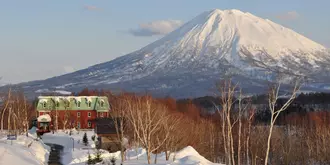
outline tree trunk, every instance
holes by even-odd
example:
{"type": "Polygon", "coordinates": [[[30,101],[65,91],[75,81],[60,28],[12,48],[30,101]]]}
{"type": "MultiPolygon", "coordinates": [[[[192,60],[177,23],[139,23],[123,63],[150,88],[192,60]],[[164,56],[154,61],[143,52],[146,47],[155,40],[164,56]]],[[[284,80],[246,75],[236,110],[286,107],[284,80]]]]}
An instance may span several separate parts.
{"type": "Polygon", "coordinates": [[[233,165],[237,164],[235,162],[235,154],[233,140],[233,136],[231,128],[230,127],[231,132],[230,130],[230,139],[231,151],[232,161],[232,165],[233,165]]]}
{"type": "Polygon", "coordinates": [[[249,149],[250,134],[251,130],[251,122],[249,121],[248,129],[246,143],[246,154],[247,164],[249,165],[250,164],[249,149]]]}
{"type": "Polygon", "coordinates": [[[268,137],[267,144],[266,154],[265,159],[265,163],[263,164],[267,165],[268,164],[269,154],[271,142],[272,133],[274,124],[273,119],[273,114],[272,116],[271,123],[268,137]]]}
{"type": "Polygon", "coordinates": [[[138,142],[136,136],[135,132],[134,135],[134,141],[137,141],[137,147],[136,145],[135,149],[137,157],[137,160],[139,160],[138,149],[138,148],[140,145],[139,144],[139,140],[138,142]]]}
{"type": "Polygon", "coordinates": [[[29,126],[30,125],[26,124],[26,135],[28,138],[28,130],[29,126]]]}
{"type": "Polygon", "coordinates": [[[147,149],[147,156],[148,164],[151,164],[151,154],[149,149],[147,149]]]}
{"type": "Polygon", "coordinates": [[[121,149],[121,162],[122,164],[125,160],[125,153],[124,148],[122,142],[123,144],[123,138],[122,138],[120,147],[121,149]]]}
{"type": "Polygon", "coordinates": [[[4,125],[4,115],[6,111],[7,108],[4,108],[2,112],[1,123],[1,131],[3,131],[4,125]]]}
{"type": "Polygon", "coordinates": [[[169,159],[169,155],[170,155],[169,151],[165,151],[166,161],[170,160],[169,159]]]}
{"type": "Polygon", "coordinates": [[[120,120],[120,133],[121,145],[120,146],[121,150],[121,154],[122,164],[125,160],[125,153],[124,148],[125,150],[124,145],[124,125],[123,127],[124,123],[123,120],[120,120]]]}
{"type": "Polygon", "coordinates": [[[155,155],[154,164],[157,164],[157,154],[158,156],[157,152],[155,155]]]}
{"type": "Polygon", "coordinates": [[[3,131],[4,127],[4,115],[8,107],[11,96],[11,87],[8,92],[8,98],[6,99],[8,99],[2,112],[1,123],[1,131],[3,131]]]}
{"type": "MultiPolygon", "coordinates": [[[[238,165],[242,164],[241,163],[241,158],[240,160],[241,156],[241,139],[242,125],[241,117],[239,114],[239,126],[238,141],[238,149],[237,154],[238,156],[237,161],[238,165]]],[[[241,113],[240,111],[239,113],[241,113]]]]}
{"type": "Polygon", "coordinates": [[[8,124],[7,122],[8,126],[7,127],[9,128],[7,128],[10,133],[11,126],[10,121],[11,123],[10,117],[11,119],[11,108],[9,108],[8,121],[7,119],[8,124]]]}
{"type": "Polygon", "coordinates": [[[13,118],[13,122],[14,122],[13,124],[15,135],[17,131],[16,121],[18,119],[16,118],[17,119],[13,118]]]}

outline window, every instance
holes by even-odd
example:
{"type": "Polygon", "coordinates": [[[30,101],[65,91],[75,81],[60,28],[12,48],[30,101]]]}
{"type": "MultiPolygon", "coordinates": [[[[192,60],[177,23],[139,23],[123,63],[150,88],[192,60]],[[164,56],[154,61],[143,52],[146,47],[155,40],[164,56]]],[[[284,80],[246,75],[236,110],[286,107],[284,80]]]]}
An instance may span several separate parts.
{"type": "Polygon", "coordinates": [[[88,117],[91,117],[91,112],[88,112],[88,117]]]}
{"type": "Polygon", "coordinates": [[[103,112],[100,112],[100,117],[103,117],[103,112]]]}
{"type": "Polygon", "coordinates": [[[80,127],[80,122],[77,122],[77,128],[80,129],[81,125],[80,127]]]}
{"type": "Polygon", "coordinates": [[[46,108],[46,102],[43,102],[43,108],[46,108]]]}
{"type": "Polygon", "coordinates": [[[77,112],[77,117],[80,117],[80,112],[77,112]]]}
{"type": "Polygon", "coordinates": [[[89,100],[88,105],[88,107],[91,107],[91,102],[89,100]]]}
{"type": "Polygon", "coordinates": [[[81,104],[81,102],[79,100],[77,103],[77,107],[80,108],[81,104]]]}
{"type": "Polygon", "coordinates": [[[88,127],[91,127],[92,123],[91,125],[91,122],[88,122],[88,127]]]}
{"type": "Polygon", "coordinates": [[[102,106],[100,107],[104,107],[104,101],[101,101],[100,105],[102,106]]]}
{"type": "Polygon", "coordinates": [[[56,107],[59,107],[59,102],[56,102],[56,107]]]}

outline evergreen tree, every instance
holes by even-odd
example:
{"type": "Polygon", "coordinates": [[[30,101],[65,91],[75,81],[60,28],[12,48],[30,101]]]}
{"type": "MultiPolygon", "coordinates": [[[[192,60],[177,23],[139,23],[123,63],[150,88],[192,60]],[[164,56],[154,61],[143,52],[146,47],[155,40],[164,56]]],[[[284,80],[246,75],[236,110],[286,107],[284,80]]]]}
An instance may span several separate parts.
{"type": "Polygon", "coordinates": [[[87,165],[90,165],[95,164],[92,158],[91,157],[91,156],[88,152],[88,156],[87,165]]]}
{"type": "Polygon", "coordinates": [[[99,148],[98,150],[97,148],[96,153],[95,162],[101,162],[102,161],[101,154],[102,154],[99,148]]]}
{"type": "Polygon", "coordinates": [[[87,135],[88,134],[84,133],[83,139],[83,143],[85,144],[86,147],[88,144],[88,140],[87,135]]]}

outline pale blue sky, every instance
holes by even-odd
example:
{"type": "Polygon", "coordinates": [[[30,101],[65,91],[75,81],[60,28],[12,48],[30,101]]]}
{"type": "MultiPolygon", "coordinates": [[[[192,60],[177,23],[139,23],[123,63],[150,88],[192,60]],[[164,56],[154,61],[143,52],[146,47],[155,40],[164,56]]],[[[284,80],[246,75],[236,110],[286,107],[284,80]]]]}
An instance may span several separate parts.
{"type": "MultiPolygon", "coordinates": [[[[120,56],[138,49],[163,36],[162,35],[144,36],[137,36],[135,32],[144,32],[149,29],[138,29],[141,24],[152,22],[160,22],[168,20],[178,20],[184,22],[188,21],[202,12],[217,8],[222,10],[227,9],[237,9],[254,14],[260,17],[269,19],[288,27],[330,48],[330,0],[205,0],[80,0],[0,0],[0,77],[4,77],[0,81],[14,83],[51,77],[87,67],[98,63],[108,61],[120,56]]],[[[157,29],[159,24],[152,24],[152,28],[160,31],[146,34],[167,33],[169,29],[157,29]]]]}

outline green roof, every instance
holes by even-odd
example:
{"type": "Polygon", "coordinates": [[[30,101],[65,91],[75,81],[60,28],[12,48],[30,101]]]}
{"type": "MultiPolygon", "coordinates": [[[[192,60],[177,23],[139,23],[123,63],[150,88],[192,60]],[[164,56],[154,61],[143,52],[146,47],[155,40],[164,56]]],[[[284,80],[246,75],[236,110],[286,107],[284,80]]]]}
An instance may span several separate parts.
{"type": "Polygon", "coordinates": [[[110,109],[110,104],[109,106],[108,98],[104,96],[39,96],[38,99],[36,106],[36,110],[39,111],[63,110],[86,110],[107,111],[110,109]]]}

